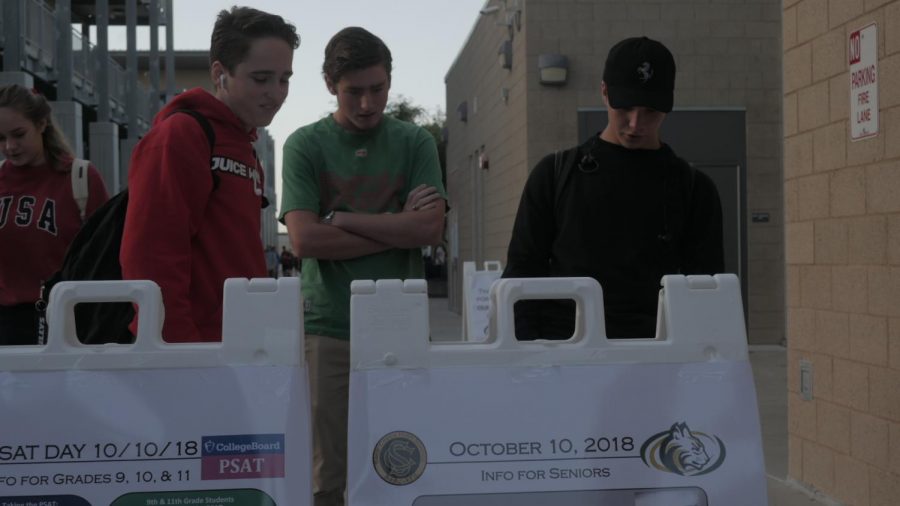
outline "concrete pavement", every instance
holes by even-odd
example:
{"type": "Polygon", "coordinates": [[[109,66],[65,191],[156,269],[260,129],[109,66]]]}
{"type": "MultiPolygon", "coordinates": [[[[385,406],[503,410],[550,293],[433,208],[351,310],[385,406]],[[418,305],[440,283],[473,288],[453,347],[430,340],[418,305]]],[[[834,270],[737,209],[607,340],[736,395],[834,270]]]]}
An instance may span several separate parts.
{"type": "MultiPolygon", "coordinates": [[[[754,375],[762,429],[763,447],[768,478],[769,506],[837,506],[841,504],[787,479],[787,399],[786,376],[786,348],[779,346],[750,346],[750,359],[754,375]]],[[[447,298],[430,298],[430,321],[432,340],[439,341],[451,341],[461,339],[461,316],[449,310],[447,298]]]]}

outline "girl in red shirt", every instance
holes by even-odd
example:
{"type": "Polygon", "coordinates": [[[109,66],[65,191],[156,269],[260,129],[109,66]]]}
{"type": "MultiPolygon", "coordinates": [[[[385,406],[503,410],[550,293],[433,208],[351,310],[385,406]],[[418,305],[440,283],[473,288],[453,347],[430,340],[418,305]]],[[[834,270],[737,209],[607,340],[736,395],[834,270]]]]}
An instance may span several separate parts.
{"type": "MultiPolygon", "coordinates": [[[[81,211],[73,196],[71,171],[73,154],[63,135],[53,122],[50,105],[44,97],[18,85],[0,87],[0,153],[5,160],[0,167],[0,345],[38,344],[36,302],[39,297],[42,282],[60,268],[66,249],[82,225],[81,211]]],[[[85,218],[109,199],[97,168],[88,166],[88,198],[85,218]]]]}

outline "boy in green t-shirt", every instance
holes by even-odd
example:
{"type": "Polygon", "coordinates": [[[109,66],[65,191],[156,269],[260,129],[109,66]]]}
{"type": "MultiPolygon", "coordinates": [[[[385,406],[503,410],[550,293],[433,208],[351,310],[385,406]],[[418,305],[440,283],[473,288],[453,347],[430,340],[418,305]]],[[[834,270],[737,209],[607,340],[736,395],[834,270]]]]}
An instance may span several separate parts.
{"type": "Polygon", "coordinates": [[[425,277],[420,247],[440,243],[443,233],[446,193],[443,187],[437,150],[432,136],[420,127],[383,115],[391,82],[391,53],[380,38],[361,28],[351,27],[338,32],[326,46],[323,74],[328,90],[337,97],[338,109],[329,116],[295,131],[284,144],[282,221],[286,224],[295,254],[302,259],[302,284],[306,338],[306,355],[311,384],[314,446],[314,482],[315,506],[344,504],[349,370],[349,315],[350,283],[357,279],[404,279],[425,277]]]}

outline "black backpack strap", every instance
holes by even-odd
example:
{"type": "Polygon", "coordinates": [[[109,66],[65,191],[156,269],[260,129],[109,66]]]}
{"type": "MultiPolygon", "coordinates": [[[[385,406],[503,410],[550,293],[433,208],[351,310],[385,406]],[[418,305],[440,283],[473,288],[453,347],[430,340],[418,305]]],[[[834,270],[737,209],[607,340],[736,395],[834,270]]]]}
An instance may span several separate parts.
{"type": "MultiPolygon", "coordinates": [[[[184,113],[194,118],[198,122],[207,138],[210,150],[210,159],[212,156],[213,149],[216,143],[216,136],[213,128],[206,117],[195,110],[183,108],[173,111],[172,114],[179,113],[184,113]]],[[[220,180],[218,174],[211,171],[213,180],[213,188],[214,190],[218,188],[220,180]]]]}
{"type": "Polygon", "coordinates": [[[556,213],[561,200],[562,194],[567,184],[574,167],[577,161],[579,149],[576,147],[568,150],[560,151],[556,151],[554,155],[554,188],[553,208],[556,213]]]}
{"type": "Polygon", "coordinates": [[[560,179],[562,168],[562,157],[560,149],[554,152],[554,164],[553,179],[555,187],[554,196],[554,203],[558,200],[558,195],[560,190],[558,182],[560,179]]]}
{"type": "Polygon", "coordinates": [[[663,230],[659,237],[668,253],[673,268],[680,268],[684,260],[688,240],[687,234],[691,220],[691,213],[696,175],[696,169],[688,163],[680,160],[676,160],[669,163],[669,169],[673,173],[666,179],[664,200],[665,199],[663,219],[664,221],[663,230]]]}
{"type": "Polygon", "coordinates": [[[207,138],[211,152],[216,142],[216,137],[215,132],[208,120],[205,116],[194,110],[190,109],[177,109],[171,113],[173,114],[178,113],[184,113],[194,118],[199,124],[203,130],[207,138]]]}
{"type": "Polygon", "coordinates": [[[692,218],[693,196],[696,178],[697,170],[692,164],[686,163],[687,174],[686,176],[687,182],[685,194],[683,222],[679,231],[682,237],[682,241],[680,241],[679,256],[680,254],[679,262],[683,262],[686,256],[685,252],[687,245],[686,237],[688,228],[692,218]]]}

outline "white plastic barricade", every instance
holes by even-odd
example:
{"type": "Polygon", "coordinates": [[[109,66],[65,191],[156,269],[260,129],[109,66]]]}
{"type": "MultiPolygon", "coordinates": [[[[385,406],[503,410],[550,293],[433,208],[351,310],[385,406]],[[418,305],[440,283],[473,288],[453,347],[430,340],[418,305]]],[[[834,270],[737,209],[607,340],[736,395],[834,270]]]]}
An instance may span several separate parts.
{"type": "Polygon", "coordinates": [[[0,505],[103,506],[212,505],[311,505],[311,457],[307,373],[302,359],[303,341],[300,290],[298,278],[268,279],[230,279],[225,283],[222,343],[172,344],[161,342],[162,304],[158,285],[148,281],[131,281],[60,283],[52,290],[49,307],[50,333],[47,345],[0,348],[0,505]],[[134,345],[85,346],[75,338],[73,308],[78,302],[131,301],[140,305],[138,336],[134,345]]]}
{"type": "Polygon", "coordinates": [[[502,264],[498,261],[484,261],[484,270],[476,270],[476,262],[464,262],[463,269],[463,291],[464,299],[462,316],[463,324],[464,339],[468,341],[481,342],[488,338],[490,315],[490,290],[493,283],[502,276],[502,264]]]}
{"type": "Polygon", "coordinates": [[[720,506],[765,506],[767,498],[757,403],[747,351],[739,283],[734,275],[668,276],[663,279],[661,337],[657,339],[606,340],[600,285],[588,278],[502,279],[493,286],[492,297],[497,312],[491,321],[491,339],[484,343],[429,343],[425,286],[411,281],[359,282],[352,284],[348,491],[350,506],[524,506],[720,506]],[[570,341],[515,341],[512,304],[523,298],[548,299],[565,297],[576,300],[576,333],[570,341]]]}

